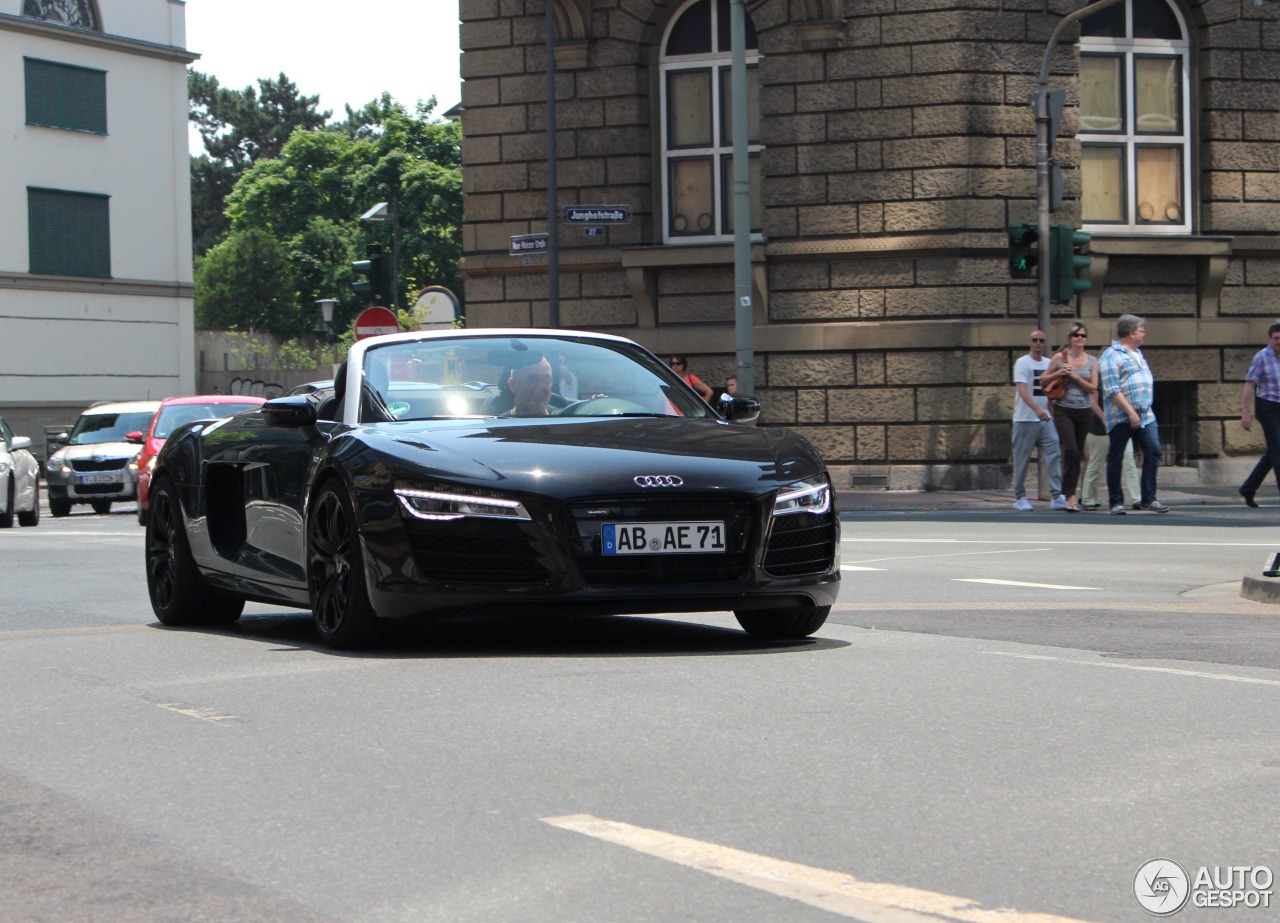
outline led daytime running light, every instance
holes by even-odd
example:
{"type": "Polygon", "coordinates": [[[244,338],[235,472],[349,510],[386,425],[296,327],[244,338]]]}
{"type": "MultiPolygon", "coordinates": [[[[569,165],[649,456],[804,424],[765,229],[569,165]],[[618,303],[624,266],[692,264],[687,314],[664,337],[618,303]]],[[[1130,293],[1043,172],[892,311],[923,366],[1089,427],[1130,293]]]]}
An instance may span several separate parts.
{"type": "Polygon", "coordinates": [[[774,515],[781,515],[797,513],[823,514],[829,511],[831,504],[831,493],[829,484],[825,482],[817,483],[801,482],[781,492],[775,500],[774,515]]]}
{"type": "Polygon", "coordinates": [[[395,492],[405,510],[415,518],[436,521],[449,521],[470,517],[527,520],[531,518],[520,502],[496,497],[488,497],[404,488],[397,488],[395,492]]]}

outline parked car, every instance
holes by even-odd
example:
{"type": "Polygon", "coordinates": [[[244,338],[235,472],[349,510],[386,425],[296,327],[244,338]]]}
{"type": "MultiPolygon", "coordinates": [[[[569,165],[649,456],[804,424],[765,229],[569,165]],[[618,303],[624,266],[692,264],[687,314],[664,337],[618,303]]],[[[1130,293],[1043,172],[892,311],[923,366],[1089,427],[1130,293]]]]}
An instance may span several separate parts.
{"type": "Polygon", "coordinates": [[[165,625],[216,624],[237,619],[247,599],[310,609],[321,640],[338,648],[366,645],[382,618],[525,612],[624,614],[731,610],[748,633],[769,641],[802,639],[822,626],[838,593],[840,528],[828,471],[815,448],[795,432],[751,426],[760,408],[754,399],[729,396],[713,409],[659,358],[630,340],[600,333],[524,330],[420,331],[372,337],[354,343],[331,388],[268,400],[259,411],[177,430],[163,447],[152,478],[144,568],[153,611],[165,625]],[[553,392],[551,370],[560,355],[575,369],[583,399],[570,400],[553,392]]]}
{"type": "Polygon", "coordinates": [[[140,451],[143,434],[161,402],[157,400],[96,404],[83,412],[66,438],[64,447],[55,452],[45,464],[50,511],[54,517],[67,516],[75,504],[90,504],[98,514],[107,514],[115,501],[131,501],[136,499],[136,472],[129,467],[140,451]]]}
{"type": "Polygon", "coordinates": [[[148,495],[152,469],[159,452],[169,435],[180,426],[196,421],[217,419],[260,407],[264,402],[264,398],[253,396],[215,394],[177,397],[164,399],[148,425],[140,453],[132,464],[137,480],[138,521],[142,525],[146,524],[148,509],[148,495]]]}
{"type": "Polygon", "coordinates": [[[0,418],[0,528],[11,528],[16,517],[21,526],[28,527],[36,526],[39,521],[39,463],[30,450],[32,443],[29,437],[15,435],[10,426],[0,418]]]}

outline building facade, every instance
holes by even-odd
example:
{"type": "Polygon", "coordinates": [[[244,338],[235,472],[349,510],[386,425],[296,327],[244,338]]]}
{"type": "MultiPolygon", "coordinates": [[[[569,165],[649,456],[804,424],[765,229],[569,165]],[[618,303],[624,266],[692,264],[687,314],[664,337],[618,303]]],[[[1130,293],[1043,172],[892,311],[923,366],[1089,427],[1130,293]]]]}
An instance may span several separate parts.
{"type": "MultiPolygon", "coordinates": [[[[1205,483],[1229,483],[1261,449],[1261,436],[1239,426],[1243,374],[1280,313],[1280,9],[1244,0],[1123,0],[1067,29],[1052,54],[1046,50],[1056,24],[1086,0],[748,0],[746,48],[752,227],[754,378],[769,423],[800,429],[819,446],[844,486],[879,484],[899,489],[1007,486],[1015,362],[1037,322],[1036,283],[1009,277],[1007,226],[1036,220],[1035,121],[1028,101],[1047,58],[1050,89],[1066,91],[1066,106],[1052,156],[1063,172],[1063,202],[1052,219],[1092,233],[1088,292],[1052,310],[1050,345],[1062,345],[1070,319],[1088,321],[1094,351],[1108,343],[1121,313],[1145,316],[1166,462],[1205,483]]],[[[733,372],[734,354],[729,0],[461,0],[467,319],[473,326],[548,322],[546,257],[510,255],[510,237],[548,230],[544,9],[555,12],[557,186],[561,205],[628,204],[633,219],[592,233],[558,222],[560,324],[624,333],[660,352],[690,355],[694,372],[714,384],[733,372]]]]}
{"type": "Polygon", "coordinates": [[[70,423],[92,401],[155,398],[192,391],[195,377],[186,68],[196,57],[185,50],[185,10],[182,0],[0,0],[0,84],[9,90],[0,95],[0,307],[0,413],[18,430],[40,444],[43,426],[70,423]]]}

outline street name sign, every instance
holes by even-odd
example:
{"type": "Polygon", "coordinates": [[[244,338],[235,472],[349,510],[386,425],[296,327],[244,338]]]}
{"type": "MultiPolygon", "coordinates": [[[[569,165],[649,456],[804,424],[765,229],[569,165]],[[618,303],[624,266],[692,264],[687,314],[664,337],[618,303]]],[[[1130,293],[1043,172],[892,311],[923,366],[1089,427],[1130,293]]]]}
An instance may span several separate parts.
{"type": "Polygon", "coordinates": [[[569,224],[625,224],[631,221],[631,207],[627,205],[576,205],[563,208],[563,221],[569,224]]]}
{"type": "Polygon", "coordinates": [[[517,235],[510,237],[510,255],[516,256],[534,253],[546,253],[549,249],[549,238],[547,233],[532,233],[534,234],[517,235]]]}

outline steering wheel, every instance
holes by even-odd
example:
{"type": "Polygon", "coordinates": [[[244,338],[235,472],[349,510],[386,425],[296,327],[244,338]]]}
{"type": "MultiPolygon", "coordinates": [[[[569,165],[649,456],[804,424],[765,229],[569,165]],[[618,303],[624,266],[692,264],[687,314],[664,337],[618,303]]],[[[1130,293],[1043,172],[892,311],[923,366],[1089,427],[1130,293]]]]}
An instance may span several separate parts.
{"type": "Polygon", "coordinates": [[[631,413],[644,413],[649,412],[647,408],[635,402],[622,398],[614,397],[607,395],[601,395],[570,404],[559,413],[563,416],[597,416],[620,415],[631,413]]]}

